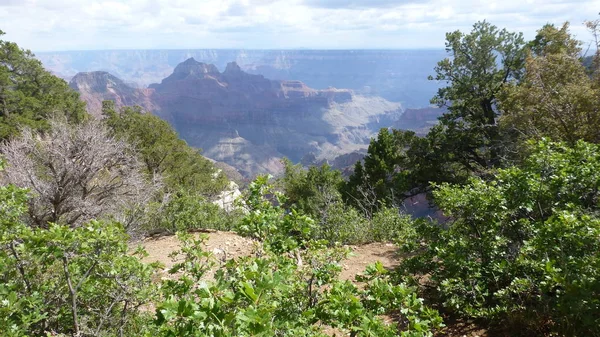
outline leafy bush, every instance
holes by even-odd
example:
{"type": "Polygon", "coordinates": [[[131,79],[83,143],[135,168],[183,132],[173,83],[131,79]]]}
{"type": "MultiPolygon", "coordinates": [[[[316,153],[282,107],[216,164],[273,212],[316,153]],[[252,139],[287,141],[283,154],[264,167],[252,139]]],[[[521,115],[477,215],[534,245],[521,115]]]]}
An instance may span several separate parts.
{"type": "Polygon", "coordinates": [[[410,230],[410,216],[400,214],[397,209],[385,206],[383,200],[376,202],[376,207],[359,210],[343,202],[340,190],[343,182],[340,172],[333,169],[325,164],[320,167],[312,167],[306,170],[297,165],[293,165],[288,161],[284,161],[286,172],[280,182],[285,192],[285,207],[296,209],[300,212],[309,216],[316,220],[316,225],[313,231],[313,237],[326,240],[332,243],[351,244],[357,244],[375,241],[394,241],[401,236],[405,236],[405,232],[410,230]]]}
{"type": "Polygon", "coordinates": [[[350,332],[351,336],[397,336],[397,325],[384,323],[379,315],[395,313],[400,315],[403,325],[402,336],[432,336],[432,329],[441,326],[441,319],[437,312],[426,307],[415,295],[414,289],[403,285],[391,285],[381,265],[373,266],[365,279],[366,287],[361,289],[349,282],[337,281],[337,275],[341,269],[340,261],[346,254],[344,250],[327,248],[316,242],[307,243],[305,249],[291,248],[287,251],[281,250],[281,245],[266,246],[256,257],[247,257],[230,260],[223,269],[217,271],[214,282],[206,281],[205,274],[210,265],[211,254],[202,250],[202,240],[195,240],[185,235],[181,237],[183,258],[170,271],[181,275],[175,280],[166,280],[162,287],[164,301],[158,305],[156,324],[161,336],[325,336],[323,328],[334,327],[350,332]],[[276,247],[275,252],[269,247],[276,247]]]}
{"type": "Polygon", "coordinates": [[[282,251],[288,251],[299,247],[310,240],[315,226],[314,222],[310,217],[300,214],[294,209],[287,212],[277,205],[283,203],[285,198],[282,194],[273,191],[273,186],[269,184],[270,176],[259,176],[256,180],[250,183],[243,206],[249,213],[240,221],[237,231],[239,234],[249,236],[262,241],[271,248],[282,251]]]}
{"type": "Polygon", "coordinates": [[[402,324],[402,336],[432,336],[432,330],[442,325],[438,313],[426,307],[416,296],[415,289],[404,285],[392,285],[381,263],[371,267],[363,279],[365,286],[362,290],[350,282],[338,280],[342,261],[349,252],[341,248],[328,248],[325,242],[311,239],[314,222],[309,217],[300,215],[294,210],[287,212],[273,204],[281,200],[277,194],[270,194],[269,178],[264,175],[251,184],[246,200],[248,215],[241,221],[240,232],[258,239],[256,255],[231,260],[216,272],[214,282],[207,281],[206,272],[215,265],[212,255],[202,249],[203,238],[195,239],[188,234],[180,234],[182,249],[175,257],[179,262],[169,271],[179,277],[166,280],[161,287],[164,300],[157,307],[156,325],[161,336],[326,336],[323,331],[325,327],[334,327],[350,332],[351,336],[396,336],[399,328],[394,324],[387,324],[378,316],[393,313],[400,316],[402,324]]]}
{"type": "Polygon", "coordinates": [[[50,333],[68,334],[80,336],[115,336],[129,326],[132,321],[140,319],[140,307],[151,300],[153,289],[150,285],[153,267],[140,262],[139,255],[144,251],[138,251],[133,255],[129,255],[128,239],[122,227],[115,223],[104,223],[93,221],[77,228],[52,224],[46,229],[28,227],[20,220],[26,209],[27,191],[9,185],[0,187],[0,295],[0,335],[5,336],[41,336],[50,333]]]}
{"type": "MultiPolygon", "coordinates": [[[[310,316],[303,314],[303,309],[309,305],[311,298],[308,294],[310,290],[303,281],[303,274],[297,269],[296,260],[286,255],[272,254],[258,258],[248,257],[229,261],[225,267],[217,272],[215,282],[208,282],[204,279],[205,267],[210,265],[197,257],[210,260],[210,254],[201,250],[201,242],[182,236],[184,261],[173,268],[172,272],[184,273],[176,280],[169,280],[162,287],[166,300],[157,307],[157,323],[161,329],[162,336],[237,336],[262,335],[308,336],[319,335],[317,329],[311,326],[310,316]]],[[[320,278],[331,278],[326,269],[321,268],[320,278]]],[[[315,277],[315,292],[318,281],[315,277]]]]}
{"type": "Polygon", "coordinates": [[[446,308],[462,315],[523,324],[534,329],[547,329],[569,335],[585,336],[594,334],[600,322],[600,245],[600,220],[597,216],[600,184],[600,146],[580,142],[573,148],[543,140],[533,148],[533,154],[522,167],[500,170],[491,182],[475,179],[465,186],[440,185],[434,193],[439,206],[451,220],[446,230],[435,224],[423,224],[416,229],[427,247],[420,254],[404,263],[406,270],[430,275],[430,284],[446,308]]]}
{"type": "Polygon", "coordinates": [[[300,164],[294,165],[288,160],[284,158],[285,173],[279,182],[283,190],[286,197],[285,207],[293,207],[299,211],[316,219],[321,218],[329,205],[341,201],[340,189],[344,182],[340,171],[334,169],[326,163],[319,167],[313,166],[306,170],[300,164]]]}
{"type": "Polygon", "coordinates": [[[318,218],[318,224],[313,232],[313,237],[326,240],[332,243],[349,244],[361,244],[373,242],[395,242],[399,240],[404,242],[406,238],[413,238],[413,221],[409,215],[403,214],[394,208],[383,206],[373,214],[371,218],[366,217],[353,207],[346,205],[341,202],[337,202],[330,205],[323,213],[323,218],[318,218]]]}
{"type": "Polygon", "coordinates": [[[370,241],[383,242],[398,241],[402,242],[413,239],[414,235],[414,227],[413,220],[409,215],[401,213],[398,209],[392,207],[382,206],[373,216],[370,221],[370,225],[366,231],[368,233],[370,241]]]}
{"type": "Polygon", "coordinates": [[[329,241],[333,244],[355,244],[369,242],[369,235],[368,231],[369,225],[369,221],[354,208],[341,202],[336,202],[331,204],[324,210],[321,218],[317,218],[319,222],[319,225],[314,232],[315,237],[324,239],[329,241]]]}
{"type": "Polygon", "coordinates": [[[160,202],[153,203],[146,215],[145,224],[146,230],[162,229],[174,233],[178,231],[182,231],[202,229],[230,230],[236,227],[242,214],[242,210],[236,210],[228,212],[200,195],[182,191],[172,195],[164,202],[160,202]]]}

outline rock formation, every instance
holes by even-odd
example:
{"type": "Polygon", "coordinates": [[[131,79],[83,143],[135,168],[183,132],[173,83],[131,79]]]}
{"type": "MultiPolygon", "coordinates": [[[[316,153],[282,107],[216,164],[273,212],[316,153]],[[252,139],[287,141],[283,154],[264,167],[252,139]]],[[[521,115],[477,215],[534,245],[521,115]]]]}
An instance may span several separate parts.
{"type": "Polygon", "coordinates": [[[152,89],[136,89],[129,86],[121,80],[107,72],[99,71],[80,73],[76,74],[71,80],[69,84],[72,88],[79,92],[81,99],[86,102],[88,112],[97,117],[101,116],[102,105],[102,101],[106,100],[110,100],[114,101],[117,108],[124,106],[140,106],[147,111],[153,111],[157,109],[156,105],[152,101],[152,89]]]}
{"type": "Polygon", "coordinates": [[[235,62],[228,63],[222,73],[213,65],[202,63],[190,58],[175,67],[172,74],[145,91],[128,87],[122,88],[123,83],[106,74],[109,80],[97,81],[96,77],[88,78],[78,75],[73,80],[86,102],[96,102],[113,97],[123,103],[136,101],[142,106],[170,122],[184,139],[191,145],[202,149],[205,156],[231,165],[248,177],[260,173],[279,173],[282,168],[280,159],[285,156],[297,162],[307,153],[313,153],[318,160],[336,157],[366,147],[372,137],[380,127],[390,126],[402,113],[400,105],[375,96],[360,96],[350,90],[331,88],[316,91],[299,81],[270,80],[261,75],[246,74],[235,62]]]}
{"type": "Polygon", "coordinates": [[[410,109],[406,109],[400,118],[391,126],[396,129],[408,130],[412,130],[421,135],[426,135],[430,128],[438,122],[438,118],[447,111],[446,109],[434,107],[425,107],[427,108],[410,109]]]}

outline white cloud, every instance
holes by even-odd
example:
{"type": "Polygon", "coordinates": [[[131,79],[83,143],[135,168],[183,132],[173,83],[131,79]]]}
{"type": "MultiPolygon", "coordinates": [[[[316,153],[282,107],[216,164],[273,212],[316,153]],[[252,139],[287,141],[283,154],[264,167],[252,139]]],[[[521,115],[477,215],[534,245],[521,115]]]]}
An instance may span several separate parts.
{"type": "Polygon", "coordinates": [[[600,0],[402,0],[137,0],[0,0],[0,29],[7,32],[7,38],[33,50],[120,49],[159,48],[420,48],[443,48],[445,32],[457,29],[468,30],[475,21],[485,19],[501,27],[524,32],[527,38],[533,38],[536,29],[548,22],[558,24],[568,20],[572,22],[572,31],[581,39],[589,41],[589,36],[581,23],[586,19],[595,19],[600,8],[600,0]]]}

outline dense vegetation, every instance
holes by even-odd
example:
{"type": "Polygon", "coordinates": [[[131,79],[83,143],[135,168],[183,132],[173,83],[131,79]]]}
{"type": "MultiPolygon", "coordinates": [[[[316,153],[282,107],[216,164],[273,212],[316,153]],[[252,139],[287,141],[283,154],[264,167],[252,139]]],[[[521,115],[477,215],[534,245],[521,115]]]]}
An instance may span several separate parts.
{"type": "MultiPolygon", "coordinates": [[[[581,43],[569,33],[569,24],[543,26],[532,41],[526,42],[520,34],[501,30],[487,22],[477,22],[470,33],[454,32],[446,34],[448,58],[439,62],[431,79],[447,82],[431,101],[449,110],[424,138],[410,131],[382,129],[348,179],[327,165],[306,169],[286,161],[284,176],[275,181],[263,175],[250,184],[236,211],[228,214],[210,201],[229,184],[210,162],[183,142],[166,122],[133,108],[116,109],[107,101],[102,122],[88,120],[77,97],[62,81],[45,72],[30,53],[9,42],[0,41],[0,126],[5,163],[0,190],[0,335],[9,336],[324,336],[331,327],[351,336],[431,336],[447,322],[473,320],[488,330],[527,336],[594,336],[600,325],[600,55],[587,62],[581,54],[581,43]],[[338,280],[342,261],[349,252],[343,245],[374,241],[394,242],[406,255],[396,270],[387,270],[380,264],[371,265],[355,282],[338,280]],[[177,232],[182,246],[167,276],[158,265],[142,263],[143,249],[132,250],[131,235],[156,229],[177,232]],[[185,232],[197,228],[231,229],[256,241],[253,255],[219,262],[202,247],[203,238],[185,232]],[[405,201],[412,197],[428,198],[436,217],[414,219],[401,212],[405,201]]],[[[598,33],[598,21],[586,23],[595,37],[598,33]]]]}
{"type": "MultiPolygon", "coordinates": [[[[0,40],[0,139],[4,140],[17,134],[23,126],[38,130],[44,130],[49,127],[48,118],[57,115],[62,115],[72,122],[77,123],[86,119],[85,104],[79,100],[79,96],[69,88],[68,84],[44,69],[40,61],[34,58],[33,54],[29,51],[19,48],[17,44],[8,41],[0,40]]],[[[0,30],[0,39],[4,33],[0,30]]]]}

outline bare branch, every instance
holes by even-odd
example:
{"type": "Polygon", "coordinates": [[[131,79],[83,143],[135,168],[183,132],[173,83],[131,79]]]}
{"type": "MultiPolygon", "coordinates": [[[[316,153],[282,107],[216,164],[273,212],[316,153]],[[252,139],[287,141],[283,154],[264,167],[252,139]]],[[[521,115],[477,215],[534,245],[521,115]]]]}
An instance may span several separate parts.
{"type": "Polygon", "coordinates": [[[51,120],[51,131],[41,134],[25,129],[20,137],[1,145],[0,149],[9,164],[5,172],[5,178],[11,183],[31,190],[33,195],[30,201],[30,224],[37,227],[46,227],[48,222],[62,223],[75,227],[96,218],[109,217],[123,221],[123,210],[145,205],[152,197],[158,188],[160,180],[155,177],[148,178],[144,176],[141,163],[137,160],[133,148],[125,142],[110,137],[99,121],[93,121],[79,125],[70,125],[63,121],[51,120]]]}

